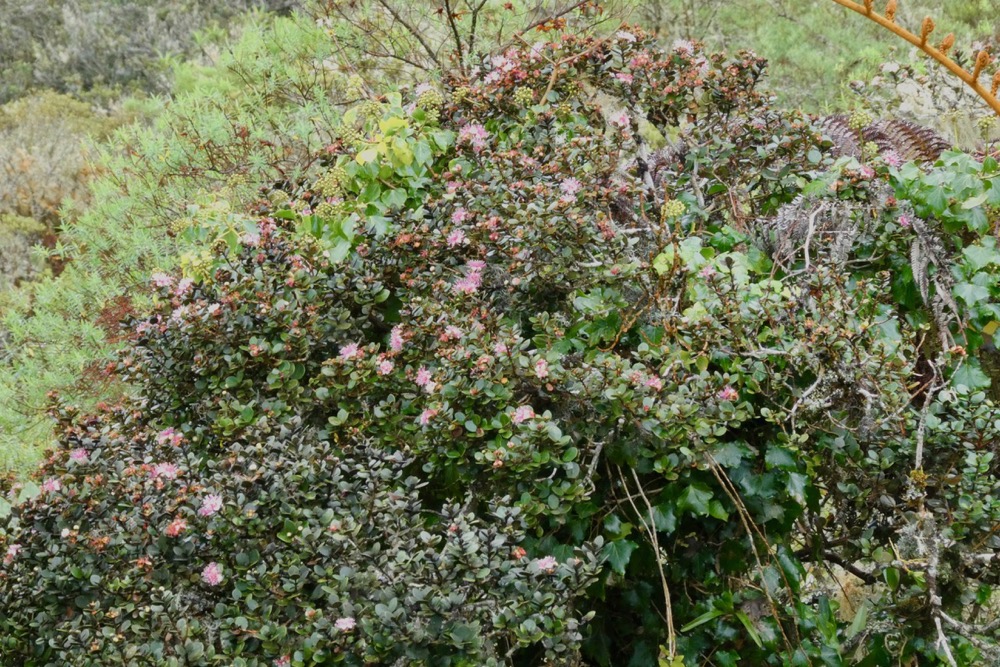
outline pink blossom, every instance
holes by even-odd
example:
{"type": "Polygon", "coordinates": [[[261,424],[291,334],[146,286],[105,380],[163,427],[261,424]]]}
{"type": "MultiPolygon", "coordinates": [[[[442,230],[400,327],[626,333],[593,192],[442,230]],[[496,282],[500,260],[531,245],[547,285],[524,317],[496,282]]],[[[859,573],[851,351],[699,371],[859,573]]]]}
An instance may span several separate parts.
{"type": "Polygon", "coordinates": [[[448,246],[452,247],[463,244],[468,240],[463,230],[459,229],[451,232],[447,237],[446,241],[448,246]]]}
{"type": "Polygon", "coordinates": [[[898,168],[903,164],[903,160],[901,156],[895,151],[889,150],[882,156],[885,163],[894,168],[898,168]]]}
{"type": "Polygon", "coordinates": [[[481,274],[477,272],[472,272],[454,283],[453,288],[454,291],[464,294],[472,294],[476,292],[481,284],[481,274]]]}
{"type": "Polygon", "coordinates": [[[904,228],[909,228],[912,223],[910,216],[904,214],[899,216],[898,221],[899,225],[904,228]]]}
{"type": "Polygon", "coordinates": [[[377,371],[379,375],[387,375],[391,373],[394,369],[394,365],[392,361],[388,359],[384,359],[379,362],[377,367],[377,371]]]}
{"type": "Polygon", "coordinates": [[[56,492],[60,491],[62,487],[60,481],[54,477],[46,478],[41,486],[41,490],[44,492],[56,492]]]}
{"type": "Polygon", "coordinates": [[[702,278],[708,279],[713,277],[716,275],[716,271],[712,265],[707,265],[702,268],[699,274],[702,278]]]}
{"type": "Polygon", "coordinates": [[[629,128],[631,124],[631,119],[627,111],[624,110],[612,115],[609,122],[614,126],[624,130],[629,128]]]}
{"type": "Polygon", "coordinates": [[[217,562],[210,562],[203,570],[201,574],[202,579],[208,584],[212,586],[219,585],[223,579],[222,567],[217,562]]]}
{"type": "Polygon", "coordinates": [[[419,421],[420,425],[425,426],[429,424],[430,420],[438,414],[438,409],[425,409],[419,417],[419,421]]]}
{"type": "Polygon", "coordinates": [[[497,342],[493,348],[494,353],[499,356],[508,354],[509,349],[505,342],[497,342]]]}
{"type": "Polygon", "coordinates": [[[686,40],[678,40],[673,43],[672,48],[673,50],[683,54],[690,55],[694,52],[694,46],[693,42],[686,40]]]}
{"type": "Polygon", "coordinates": [[[415,383],[419,386],[425,388],[432,383],[431,380],[431,373],[426,367],[422,367],[417,371],[415,383]]]}
{"type": "Polygon", "coordinates": [[[739,396],[738,392],[731,386],[727,385],[717,394],[717,398],[722,401],[730,401],[730,402],[738,400],[739,396]]]}
{"type": "Polygon", "coordinates": [[[343,361],[349,361],[358,358],[360,355],[360,350],[358,344],[354,343],[351,343],[341,348],[339,355],[339,358],[343,361]]]}
{"type": "Polygon", "coordinates": [[[4,564],[9,565],[17,556],[23,549],[22,544],[14,543],[9,545],[6,553],[4,559],[4,564]]]}
{"type": "Polygon", "coordinates": [[[185,520],[180,518],[177,518],[170,523],[165,530],[165,534],[169,537],[177,537],[187,529],[187,524],[185,520]]]}
{"type": "Polygon", "coordinates": [[[871,179],[875,174],[874,170],[870,166],[862,165],[860,169],[860,173],[863,178],[867,179],[871,179]]]}
{"type": "Polygon", "coordinates": [[[88,454],[86,450],[82,448],[76,448],[71,451],[69,457],[71,461],[78,462],[82,462],[88,460],[88,454]]]}
{"type": "Polygon", "coordinates": [[[172,286],[174,281],[172,277],[166,274],[162,273],[154,273],[151,277],[153,284],[157,287],[164,288],[172,286]]]}
{"type": "Polygon", "coordinates": [[[634,80],[633,75],[628,73],[623,72],[619,72],[614,75],[616,79],[626,84],[632,84],[634,80]]]}
{"type": "Polygon", "coordinates": [[[291,660],[289,655],[283,655],[273,661],[274,667],[291,667],[291,660]]]}
{"type": "Polygon", "coordinates": [[[646,386],[655,390],[661,390],[663,386],[661,378],[657,376],[652,376],[646,380],[645,383],[646,386]]]}
{"type": "Polygon", "coordinates": [[[458,143],[463,144],[468,143],[473,148],[474,152],[479,153],[487,146],[487,142],[490,136],[483,126],[477,123],[471,123],[461,128],[458,137],[458,143]]]}
{"type": "Polygon", "coordinates": [[[179,446],[183,440],[184,437],[182,433],[178,432],[173,427],[168,427],[157,434],[157,444],[166,444],[168,443],[174,446],[179,446]]]}
{"type": "Polygon", "coordinates": [[[560,189],[565,195],[572,196],[579,192],[582,188],[581,182],[577,179],[573,177],[570,177],[563,180],[560,185],[560,189]]]}
{"type": "Polygon", "coordinates": [[[556,558],[552,556],[548,556],[536,560],[535,563],[539,570],[546,573],[553,573],[559,564],[556,558]]]}
{"type": "Polygon", "coordinates": [[[194,284],[193,280],[189,278],[184,278],[178,283],[176,288],[174,292],[176,296],[181,297],[187,295],[191,290],[194,284]]]}
{"type": "Polygon", "coordinates": [[[356,626],[356,620],[352,617],[345,617],[336,620],[334,625],[337,629],[341,631],[346,632],[353,630],[356,626]]]}
{"type": "Polygon", "coordinates": [[[461,340],[464,336],[464,332],[460,329],[454,325],[450,325],[445,328],[444,336],[446,340],[461,340]]]}
{"type": "Polygon", "coordinates": [[[466,265],[469,270],[474,272],[481,271],[486,265],[485,261],[479,260],[469,260],[466,265]]]}
{"type": "Polygon", "coordinates": [[[160,463],[155,465],[151,473],[151,477],[155,478],[162,477],[169,479],[175,479],[179,473],[179,467],[170,463],[160,463]]]}
{"type": "Polygon", "coordinates": [[[452,223],[456,224],[460,224],[466,220],[471,216],[466,209],[460,207],[454,211],[451,217],[452,223]]]}
{"type": "Polygon", "coordinates": [[[255,247],[259,245],[260,241],[260,234],[253,232],[248,232],[243,234],[241,238],[241,243],[246,246],[255,247]]]}
{"type": "Polygon", "coordinates": [[[539,359],[534,363],[535,372],[538,378],[543,379],[548,377],[549,373],[548,366],[548,362],[544,359],[539,359]]]}
{"type": "Polygon", "coordinates": [[[511,419],[514,424],[519,424],[529,419],[533,419],[536,415],[532,407],[528,405],[522,405],[516,409],[511,419]]]}
{"type": "Polygon", "coordinates": [[[398,352],[402,350],[404,343],[404,338],[402,326],[398,325],[391,330],[390,337],[390,346],[391,350],[398,352]]]}
{"type": "Polygon", "coordinates": [[[224,504],[221,495],[215,494],[209,494],[203,498],[201,506],[198,511],[198,514],[203,517],[209,517],[219,512],[224,504]]]}

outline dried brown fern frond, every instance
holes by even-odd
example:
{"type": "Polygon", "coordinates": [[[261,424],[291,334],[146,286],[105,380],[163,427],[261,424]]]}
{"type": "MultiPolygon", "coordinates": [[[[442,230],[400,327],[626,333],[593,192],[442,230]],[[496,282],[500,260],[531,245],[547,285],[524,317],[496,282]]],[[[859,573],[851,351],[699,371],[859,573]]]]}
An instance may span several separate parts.
{"type": "Polygon", "coordinates": [[[951,148],[950,143],[934,131],[911,122],[897,119],[879,120],[867,124],[859,130],[851,127],[850,118],[842,113],[818,119],[814,124],[831,140],[833,155],[838,156],[849,156],[861,159],[863,155],[863,145],[870,143],[877,144],[880,154],[894,153],[905,161],[930,162],[936,161],[944,151],[951,148]]]}
{"type": "Polygon", "coordinates": [[[941,43],[941,47],[936,48],[929,43],[928,39],[936,26],[932,18],[928,16],[923,19],[919,36],[895,23],[896,4],[892,3],[884,16],[874,11],[871,0],[865,0],[863,5],[851,0],[832,0],[832,1],[865,17],[912,44],[939,63],[973,89],[996,113],[1000,116],[1000,101],[997,97],[996,90],[989,90],[978,81],[983,70],[991,61],[989,54],[984,51],[979,52],[972,72],[966,70],[948,56],[948,51],[954,43],[954,38],[950,35],[941,43]]]}
{"type": "Polygon", "coordinates": [[[892,151],[905,161],[932,162],[936,161],[944,151],[948,150],[952,147],[946,140],[934,131],[911,122],[897,119],[876,121],[862,131],[862,137],[865,142],[874,142],[883,154],[892,151]]]}

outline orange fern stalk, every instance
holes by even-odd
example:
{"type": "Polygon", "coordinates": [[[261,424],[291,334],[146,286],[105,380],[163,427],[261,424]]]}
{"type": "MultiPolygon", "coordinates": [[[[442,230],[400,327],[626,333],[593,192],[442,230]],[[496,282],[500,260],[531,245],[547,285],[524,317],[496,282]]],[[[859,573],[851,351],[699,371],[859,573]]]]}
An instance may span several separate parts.
{"type": "Polygon", "coordinates": [[[936,26],[932,18],[928,16],[923,20],[919,36],[894,23],[897,9],[897,0],[889,0],[883,16],[873,10],[873,0],[864,0],[863,4],[850,0],[833,0],[833,2],[864,16],[917,47],[942,65],[972,88],[996,113],[1000,116],[1000,101],[997,96],[1000,71],[994,76],[991,91],[978,82],[982,71],[993,60],[986,51],[980,51],[977,55],[972,73],[966,71],[947,55],[954,43],[954,34],[948,34],[936,49],[927,41],[936,26]]]}

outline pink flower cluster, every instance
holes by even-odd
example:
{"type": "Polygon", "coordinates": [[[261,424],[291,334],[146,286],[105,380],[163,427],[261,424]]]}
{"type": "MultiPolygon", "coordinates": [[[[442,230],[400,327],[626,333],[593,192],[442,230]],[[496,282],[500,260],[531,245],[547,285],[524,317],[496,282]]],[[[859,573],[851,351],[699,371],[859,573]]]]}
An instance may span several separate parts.
{"type": "Polygon", "coordinates": [[[221,495],[215,494],[209,494],[203,498],[201,506],[198,511],[198,514],[203,517],[209,517],[219,512],[224,504],[221,495]]]}
{"type": "Polygon", "coordinates": [[[187,530],[187,524],[185,520],[180,518],[177,518],[170,523],[164,531],[167,536],[172,538],[177,537],[187,530]]]}
{"type": "Polygon", "coordinates": [[[475,153],[478,153],[487,147],[490,134],[485,130],[484,126],[478,123],[470,123],[461,128],[458,135],[458,144],[469,144],[475,153]]]}
{"type": "Polygon", "coordinates": [[[222,568],[217,562],[210,562],[203,570],[201,574],[202,579],[208,584],[212,586],[216,586],[220,584],[224,578],[222,568]]]}
{"type": "Polygon", "coordinates": [[[415,382],[418,386],[424,389],[424,391],[430,394],[434,392],[437,386],[435,382],[433,382],[431,372],[425,367],[421,367],[417,372],[415,382]]]}
{"type": "Polygon", "coordinates": [[[541,572],[548,573],[553,573],[558,566],[558,562],[556,558],[552,556],[546,556],[546,557],[535,560],[535,564],[541,572]]]}
{"type": "Polygon", "coordinates": [[[721,401],[728,401],[732,402],[739,399],[739,393],[731,386],[727,385],[717,394],[717,398],[721,401]]]}
{"type": "Polygon", "coordinates": [[[69,456],[70,460],[77,463],[86,461],[88,458],[88,454],[86,450],[82,448],[76,448],[71,451],[69,456]]]}
{"type": "Polygon", "coordinates": [[[478,290],[482,282],[482,276],[481,272],[486,263],[479,260],[468,261],[466,266],[467,272],[465,276],[453,285],[454,291],[464,294],[473,294],[478,290]]]}
{"type": "Polygon", "coordinates": [[[183,434],[177,431],[173,427],[169,427],[159,432],[156,439],[158,444],[170,444],[176,447],[182,443],[184,438],[183,434]]]}
{"type": "Polygon", "coordinates": [[[356,626],[356,620],[352,617],[344,617],[336,620],[334,624],[337,630],[344,632],[352,631],[356,626]]]}
{"type": "Polygon", "coordinates": [[[376,367],[378,374],[383,376],[391,373],[394,369],[394,364],[390,359],[386,358],[381,358],[376,367]]]}
{"type": "Polygon", "coordinates": [[[53,477],[49,477],[44,480],[41,486],[41,491],[47,493],[60,491],[62,487],[61,482],[57,479],[53,477]]]}
{"type": "Polygon", "coordinates": [[[511,419],[514,424],[519,424],[529,419],[533,419],[536,415],[532,407],[528,405],[522,405],[516,409],[511,419]]]}
{"type": "Polygon", "coordinates": [[[13,562],[13,561],[22,550],[23,548],[20,544],[14,543],[9,545],[6,553],[4,559],[4,564],[8,565],[13,562]]]}
{"type": "Polygon", "coordinates": [[[154,273],[151,277],[154,286],[161,288],[168,288],[173,286],[174,279],[170,275],[162,273],[154,273]]]}
{"type": "Polygon", "coordinates": [[[395,352],[400,352],[402,349],[405,341],[403,329],[401,325],[397,325],[391,330],[389,342],[390,342],[390,349],[395,352]]]}
{"type": "Polygon", "coordinates": [[[179,468],[175,464],[167,463],[159,463],[154,466],[150,474],[152,478],[158,478],[162,477],[168,479],[175,479],[179,473],[179,468]]]}
{"type": "Polygon", "coordinates": [[[361,357],[363,354],[357,343],[351,343],[342,347],[339,354],[339,358],[343,361],[350,361],[361,357]]]}
{"type": "Polygon", "coordinates": [[[425,409],[421,414],[418,419],[421,426],[425,426],[429,424],[431,420],[440,412],[436,409],[425,409]]]}

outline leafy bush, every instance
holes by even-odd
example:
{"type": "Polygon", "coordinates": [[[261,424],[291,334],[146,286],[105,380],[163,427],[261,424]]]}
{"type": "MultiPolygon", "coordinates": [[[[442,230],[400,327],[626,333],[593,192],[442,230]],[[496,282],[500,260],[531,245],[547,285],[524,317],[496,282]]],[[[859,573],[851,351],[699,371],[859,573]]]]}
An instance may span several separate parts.
{"type": "Polygon", "coordinates": [[[88,146],[89,142],[106,138],[114,128],[116,120],[99,116],[86,104],[66,96],[50,92],[21,99],[0,107],[0,189],[0,211],[34,219],[53,229],[58,222],[58,211],[66,198],[85,203],[88,197],[89,180],[92,175],[88,146]]]}
{"type": "MultiPolygon", "coordinates": [[[[364,624],[336,598],[330,618],[355,618],[364,640],[342,656],[414,660],[378,637],[389,628],[427,639],[426,654],[534,665],[547,658],[574,664],[885,664],[898,661],[971,665],[996,662],[997,441],[997,415],[978,356],[988,351],[1000,314],[992,267],[1000,263],[992,233],[1000,192],[997,163],[946,152],[933,167],[909,163],[877,144],[840,159],[799,114],[776,111],[755,88],[764,66],[750,54],[709,56],[694,42],[664,50],[637,28],[599,37],[546,24],[541,37],[450,72],[441,91],[428,85],[370,98],[346,111],[318,150],[300,153],[302,181],[237,182],[249,210],[221,205],[195,212],[173,230],[182,245],[207,247],[178,271],[152,274],[150,310],[134,309],[120,334],[132,345],[116,367],[133,392],[120,409],[63,426],[58,450],[38,479],[41,495],[11,509],[3,540],[9,556],[0,576],[0,620],[10,659],[88,664],[80,647],[59,648],[65,623],[92,623],[87,594],[109,604],[122,652],[156,650],[138,637],[172,635],[173,617],[149,624],[142,614],[163,602],[145,582],[128,602],[109,573],[146,555],[168,530],[190,538],[198,553],[155,547],[151,578],[187,583],[195,653],[306,665],[312,646],[299,633],[327,632],[304,621],[312,577],[330,574],[305,537],[329,527],[319,508],[345,512],[343,526],[382,521],[381,507],[354,508],[329,491],[337,470],[386,471],[406,512],[391,515],[401,534],[448,540],[437,515],[463,517],[488,545],[502,534],[534,560],[524,569],[513,551],[494,562],[518,581],[455,567],[525,606],[508,622],[502,598],[491,598],[460,631],[403,594],[429,576],[404,537],[394,559],[405,564],[393,610],[368,587],[359,607],[379,620],[364,624]],[[218,583],[273,592],[274,621],[238,648],[229,628],[262,621],[204,595],[218,583]],[[818,580],[828,571],[865,584],[868,596],[851,610],[818,580]],[[60,542],[35,537],[101,526],[73,556],[81,578],[66,569],[60,542]],[[296,569],[291,580],[266,578],[265,541],[296,569]],[[590,570],[564,567],[599,545],[604,567],[580,600],[590,570]],[[203,541],[195,514],[218,505],[227,523],[203,541]],[[124,462],[81,478],[74,465],[104,458],[101,442],[124,462]],[[145,494],[171,494],[190,477],[199,486],[143,506],[145,494]],[[242,565],[235,554],[261,552],[263,565],[242,565]],[[39,592],[27,599],[15,594],[26,578],[39,592]],[[257,497],[265,510],[235,519],[257,497]],[[546,583],[540,598],[516,582],[546,583]]],[[[359,572],[389,547],[371,545],[359,572]]]]}
{"type": "Polygon", "coordinates": [[[218,22],[232,21],[239,13],[254,9],[287,11],[298,4],[293,0],[241,0],[237,2],[176,0],[165,4],[141,0],[114,2],[106,0],[85,0],[74,2],[56,2],[5,0],[0,3],[0,13],[6,18],[0,28],[0,67],[6,73],[0,87],[0,103],[14,100],[34,90],[50,89],[75,95],[95,93],[102,97],[115,96],[124,87],[136,92],[165,92],[170,84],[169,70],[161,64],[166,55],[195,55],[196,33],[218,22]]]}
{"type": "Polygon", "coordinates": [[[39,268],[36,259],[32,256],[31,249],[45,228],[34,220],[8,215],[0,215],[0,296],[7,289],[21,281],[32,277],[39,268]]]}
{"type": "Polygon", "coordinates": [[[590,580],[594,560],[529,560],[518,544],[524,537],[518,509],[501,506],[480,509],[489,522],[452,503],[431,512],[417,496],[423,482],[408,473],[411,464],[403,455],[373,448],[363,440],[349,443],[343,433],[336,446],[293,422],[272,436],[231,443],[223,457],[206,459],[170,430],[154,433],[126,410],[81,420],[65,412],[60,436],[74,447],[49,460],[40,496],[18,509],[19,542],[7,542],[2,585],[5,594],[0,653],[6,664],[68,665],[185,664],[391,664],[428,660],[441,665],[487,665],[545,636],[546,654],[568,657],[580,638],[573,602],[590,580]]]}

